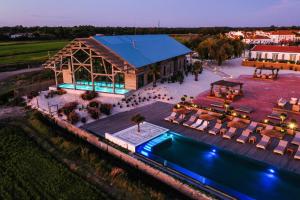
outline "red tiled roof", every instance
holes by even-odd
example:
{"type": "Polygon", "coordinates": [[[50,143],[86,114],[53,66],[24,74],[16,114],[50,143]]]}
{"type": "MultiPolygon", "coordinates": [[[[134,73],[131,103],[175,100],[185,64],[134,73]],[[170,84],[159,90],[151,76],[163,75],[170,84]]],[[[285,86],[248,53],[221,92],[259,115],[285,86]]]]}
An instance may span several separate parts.
{"type": "Polygon", "coordinates": [[[257,45],[251,50],[254,51],[260,51],[275,52],[279,52],[296,53],[300,53],[300,46],[282,46],[266,45],[257,45]]]}
{"type": "Polygon", "coordinates": [[[245,39],[271,39],[269,37],[260,35],[255,35],[251,36],[246,36],[245,39]]]}
{"type": "Polygon", "coordinates": [[[295,35],[295,30],[279,30],[271,32],[271,35],[295,35]]]}

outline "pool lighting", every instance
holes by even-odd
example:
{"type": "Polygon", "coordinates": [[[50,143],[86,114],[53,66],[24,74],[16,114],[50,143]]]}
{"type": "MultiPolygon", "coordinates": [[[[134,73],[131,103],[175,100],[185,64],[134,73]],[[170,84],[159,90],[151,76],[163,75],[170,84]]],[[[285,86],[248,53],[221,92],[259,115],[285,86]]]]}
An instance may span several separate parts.
{"type": "Polygon", "coordinates": [[[273,169],[268,169],[269,172],[273,174],[275,173],[275,170],[273,169]]]}
{"type": "Polygon", "coordinates": [[[212,152],[215,153],[216,153],[216,149],[212,149],[212,152]]]}

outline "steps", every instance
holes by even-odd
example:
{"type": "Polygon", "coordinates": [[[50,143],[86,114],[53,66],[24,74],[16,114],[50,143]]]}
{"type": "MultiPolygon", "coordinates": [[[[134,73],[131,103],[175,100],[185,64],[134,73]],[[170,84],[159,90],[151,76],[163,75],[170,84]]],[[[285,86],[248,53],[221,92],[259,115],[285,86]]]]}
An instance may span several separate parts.
{"type": "Polygon", "coordinates": [[[146,144],[143,148],[143,150],[150,152],[154,150],[153,149],[159,145],[160,145],[168,141],[171,141],[172,139],[172,137],[166,134],[164,134],[154,139],[147,143],[146,144]]]}

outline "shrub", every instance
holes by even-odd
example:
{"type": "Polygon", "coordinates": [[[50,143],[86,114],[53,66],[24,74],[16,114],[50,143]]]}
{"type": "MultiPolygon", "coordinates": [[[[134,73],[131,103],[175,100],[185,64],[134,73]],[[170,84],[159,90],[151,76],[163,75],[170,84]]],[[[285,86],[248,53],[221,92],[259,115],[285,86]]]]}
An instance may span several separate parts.
{"type": "Polygon", "coordinates": [[[87,121],[85,117],[82,117],[81,120],[82,123],[86,123],[86,121],[87,121]]]}
{"type": "Polygon", "coordinates": [[[84,100],[91,100],[97,97],[98,97],[98,93],[94,91],[86,91],[85,93],[81,95],[81,98],[84,100]]]}
{"type": "Polygon", "coordinates": [[[101,113],[108,115],[110,115],[111,114],[112,106],[111,104],[101,104],[100,109],[101,113]]]}
{"type": "Polygon", "coordinates": [[[74,111],[73,111],[69,113],[67,119],[68,117],[68,121],[69,121],[73,124],[77,123],[78,121],[79,123],[80,118],[78,114],[79,113],[77,113],[74,111]]]}
{"type": "Polygon", "coordinates": [[[63,112],[64,114],[68,116],[71,112],[75,110],[78,104],[77,102],[70,102],[68,103],[67,103],[61,108],[59,112],[63,112]]]}
{"type": "Polygon", "coordinates": [[[100,112],[98,108],[92,107],[88,107],[88,112],[93,119],[98,119],[100,116],[100,112]]]}
{"type": "Polygon", "coordinates": [[[58,89],[56,92],[57,95],[62,95],[67,93],[68,92],[62,89],[58,89]]]}
{"type": "Polygon", "coordinates": [[[93,101],[89,103],[88,106],[90,107],[99,108],[100,102],[98,101],[93,101]]]}

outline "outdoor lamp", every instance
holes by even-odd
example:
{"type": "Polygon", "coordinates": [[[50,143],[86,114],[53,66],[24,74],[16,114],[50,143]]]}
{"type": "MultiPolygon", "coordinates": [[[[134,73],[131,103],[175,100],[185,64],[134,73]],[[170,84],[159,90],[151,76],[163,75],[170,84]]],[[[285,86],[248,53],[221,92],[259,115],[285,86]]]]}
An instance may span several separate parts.
{"type": "Polygon", "coordinates": [[[264,122],[265,123],[267,124],[269,121],[268,119],[265,119],[264,122]]]}

